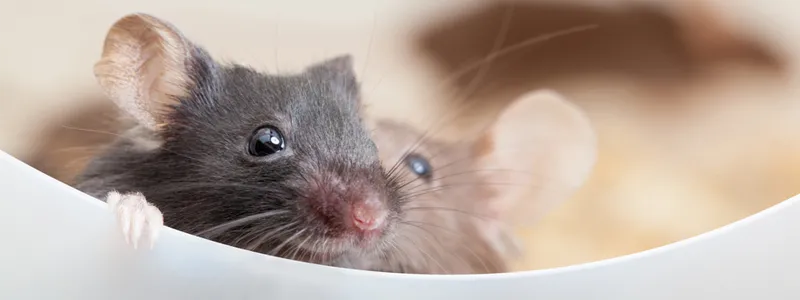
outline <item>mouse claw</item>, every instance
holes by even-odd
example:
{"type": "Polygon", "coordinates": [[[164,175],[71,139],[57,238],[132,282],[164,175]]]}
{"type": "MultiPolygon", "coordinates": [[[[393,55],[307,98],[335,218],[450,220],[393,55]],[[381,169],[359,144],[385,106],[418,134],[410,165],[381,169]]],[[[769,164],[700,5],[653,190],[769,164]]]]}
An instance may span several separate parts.
{"type": "Polygon", "coordinates": [[[144,196],[140,193],[121,194],[115,191],[108,193],[106,200],[107,203],[117,219],[125,240],[127,244],[132,245],[136,250],[144,236],[149,237],[149,249],[153,248],[160,229],[163,225],[163,216],[159,209],[147,202],[144,196]]]}
{"type": "Polygon", "coordinates": [[[138,248],[138,242],[141,237],[142,233],[142,227],[147,226],[145,220],[145,215],[142,211],[142,213],[134,213],[129,217],[131,218],[130,223],[130,230],[129,237],[133,245],[133,248],[136,249],[138,248]],[[142,226],[137,225],[142,224],[142,226]]]}
{"type": "Polygon", "coordinates": [[[163,228],[163,216],[159,209],[152,205],[148,205],[145,209],[145,214],[148,220],[147,225],[147,233],[150,238],[150,249],[152,249],[159,235],[159,231],[162,226],[163,228]]]}

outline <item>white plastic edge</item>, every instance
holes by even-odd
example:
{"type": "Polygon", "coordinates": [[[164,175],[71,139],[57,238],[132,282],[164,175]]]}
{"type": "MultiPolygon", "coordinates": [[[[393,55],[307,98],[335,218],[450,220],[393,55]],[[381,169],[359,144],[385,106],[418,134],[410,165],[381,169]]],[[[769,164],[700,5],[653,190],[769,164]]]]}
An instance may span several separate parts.
{"type": "Polygon", "coordinates": [[[47,176],[5,153],[0,153],[0,261],[0,299],[268,299],[279,300],[330,299],[365,300],[402,299],[750,299],[800,299],[800,208],[797,196],[747,218],[704,234],[656,249],[603,261],[553,269],[492,275],[419,275],[382,273],[327,267],[267,256],[219,244],[170,229],[163,231],[155,249],[134,251],[124,244],[111,214],[103,203],[47,176]]]}

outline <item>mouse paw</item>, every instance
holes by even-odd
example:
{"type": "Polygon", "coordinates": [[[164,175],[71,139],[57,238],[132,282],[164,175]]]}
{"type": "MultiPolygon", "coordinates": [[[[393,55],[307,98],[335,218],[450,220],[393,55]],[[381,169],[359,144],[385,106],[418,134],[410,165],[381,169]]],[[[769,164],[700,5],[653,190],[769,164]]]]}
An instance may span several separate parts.
{"type": "Polygon", "coordinates": [[[144,196],[140,193],[135,193],[121,194],[115,191],[107,193],[106,201],[109,207],[115,215],[122,230],[126,243],[132,244],[134,249],[136,249],[145,236],[149,237],[149,243],[151,250],[157,238],[159,231],[163,225],[163,216],[159,209],[147,202],[144,196]]]}

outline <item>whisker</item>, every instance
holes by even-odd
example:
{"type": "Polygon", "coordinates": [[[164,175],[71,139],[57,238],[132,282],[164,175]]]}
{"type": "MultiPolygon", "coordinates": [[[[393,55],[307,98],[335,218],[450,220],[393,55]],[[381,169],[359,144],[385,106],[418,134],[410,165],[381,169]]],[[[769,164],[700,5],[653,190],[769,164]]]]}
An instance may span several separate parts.
{"type": "Polygon", "coordinates": [[[279,227],[263,235],[253,242],[254,243],[249,244],[247,248],[251,250],[257,249],[259,247],[266,241],[282,231],[290,227],[295,226],[299,224],[300,223],[296,221],[296,222],[289,223],[279,227]]]}
{"type": "Polygon", "coordinates": [[[472,79],[465,90],[465,96],[462,98],[466,99],[476,91],[479,83],[485,76],[490,68],[492,63],[497,57],[490,55],[493,53],[499,52],[507,36],[513,13],[513,6],[507,7],[507,9],[498,34],[490,51],[486,58],[486,61],[481,64],[485,67],[484,68],[479,69],[477,74],[472,79]]]}
{"type": "MultiPolygon", "coordinates": [[[[527,175],[532,176],[536,176],[529,172],[520,171],[511,169],[480,169],[478,170],[473,170],[460,172],[441,176],[430,179],[432,181],[436,181],[446,179],[463,175],[473,174],[483,172],[499,172],[518,173],[527,175]]],[[[407,182],[403,183],[398,186],[398,189],[402,189],[407,187],[410,184],[421,180],[417,176],[407,182]]],[[[426,181],[417,185],[413,186],[407,190],[412,191],[417,188],[428,184],[426,181]]]]}
{"type": "Polygon", "coordinates": [[[308,242],[313,236],[313,234],[309,234],[300,244],[295,247],[296,248],[293,254],[292,255],[292,259],[295,260],[298,253],[302,248],[306,242],[308,242]]]}
{"type": "MultiPolygon", "coordinates": [[[[315,251],[314,256],[315,257],[318,255],[323,255],[321,254],[327,253],[326,247],[329,240],[327,239],[329,238],[324,238],[321,246],[322,251],[315,251]]],[[[323,236],[325,236],[324,233],[323,236]]],[[[319,259],[322,260],[322,258],[319,259]]]]}
{"type": "Polygon", "coordinates": [[[559,30],[548,34],[544,34],[529,38],[520,42],[497,51],[488,55],[484,58],[462,67],[458,70],[450,74],[450,76],[444,80],[444,83],[449,83],[460,78],[462,76],[488,62],[507,55],[532,45],[553,39],[577,33],[594,29],[599,26],[595,24],[589,24],[591,25],[586,25],[571,27],[563,30],[559,30]]]}
{"type": "MultiPolygon", "coordinates": [[[[118,138],[133,141],[133,139],[127,136],[111,132],[99,130],[81,128],[64,125],[62,125],[63,128],[71,130],[84,131],[82,132],[96,133],[110,135],[114,136],[118,138]]],[[[184,155],[168,149],[161,147],[159,149],[173,154],[193,161],[198,162],[203,162],[196,158],[184,155]]]]}
{"type": "Polygon", "coordinates": [[[247,189],[255,191],[270,191],[266,187],[260,186],[236,183],[228,182],[189,182],[169,181],[170,185],[164,187],[160,187],[158,191],[153,193],[149,196],[165,194],[171,194],[188,190],[197,190],[211,188],[234,188],[247,189]]]}
{"type": "MultiPolygon", "coordinates": [[[[498,57],[492,56],[493,53],[498,52],[506,37],[510,22],[511,12],[513,12],[513,8],[509,7],[503,20],[499,33],[494,42],[493,46],[488,55],[474,68],[483,67],[478,70],[478,74],[472,78],[466,90],[470,92],[464,94],[470,95],[476,87],[490,67],[492,62],[498,57]]],[[[415,151],[429,136],[437,132],[438,130],[446,127],[442,126],[436,130],[432,131],[437,126],[449,124],[475,103],[473,102],[462,106],[443,118],[437,119],[443,122],[430,124],[425,131],[421,134],[419,138],[412,146],[407,153],[415,151]]],[[[448,80],[441,81],[440,84],[435,90],[441,89],[448,80]]],[[[466,72],[457,75],[457,79],[466,74],[466,72]]],[[[468,98],[465,95],[464,99],[468,98]]],[[[406,159],[404,157],[400,159],[406,159]]]]}
{"type": "Polygon", "coordinates": [[[130,138],[113,132],[100,130],[90,129],[75,127],[67,125],[61,125],[62,128],[71,130],[82,131],[84,132],[102,134],[115,136],[115,137],[128,139],[130,138]]]}
{"type": "Polygon", "coordinates": [[[444,175],[437,177],[431,180],[440,180],[455,177],[457,176],[473,174],[487,172],[491,173],[494,172],[517,173],[532,176],[534,176],[534,174],[530,172],[523,171],[512,169],[478,169],[474,170],[471,170],[454,173],[444,175]]]}
{"type": "Polygon", "coordinates": [[[380,86],[384,79],[386,74],[385,74],[380,75],[380,76],[375,84],[371,90],[365,95],[374,95],[377,90],[380,86]]]}
{"type": "Polygon", "coordinates": [[[493,182],[463,182],[437,186],[426,189],[411,191],[400,197],[400,199],[405,200],[411,199],[425,194],[432,193],[454,188],[463,188],[481,186],[496,186],[517,187],[540,188],[544,185],[535,185],[530,183],[526,184],[513,183],[493,182]]]}
{"type": "MultiPolygon", "coordinates": [[[[448,84],[466,74],[474,69],[484,66],[488,63],[496,59],[532,45],[560,37],[576,33],[593,29],[599,26],[594,25],[587,25],[574,27],[554,32],[549,34],[545,34],[530,38],[518,43],[491,53],[485,57],[471,64],[466,65],[443,80],[435,90],[439,90],[446,84],[448,84]]],[[[441,129],[446,128],[445,126],[453,121],[475,103],[475,101],[471,101],[441,118],[436,119],[441,122],[431,124],[412,145],[407,152],[412,152],[416,150],[422,142],[441,129]],[[440,127],[435,131],[430,130],[437,127],[440,127]]],[[[476,78],[481,79],[475,76],[468,86],[473,86],[476,78]]],[[[400,159],[405,159],[405,156],[400,159]]]]}
{"type": "MultiPolygon", "coordinates": [[[[453,229],[427,222],[417,221],[403,221],[406,223],[416,223],[422,226],[430,226],[463,238],[468,239],[467,235],[453,229]]],[[[483,259],[472,250],[464,241],[458,240],[462,247],[471,253],[471,255],[477,259],[487,273],[491,271],[490,270],[483,259]]],[[[501,269],[493,262],[491,262],[495,270],[501,269]]]]}
{"type": "MultiPolygon", "coordinates": [[[[400,254],[403,252],[401,248],[394,242],[389,240],[388,244],[389,250],[387,251],[390,256],[392,257],[392,261],[399,261],[395,267],[399,268],[401,272],[405,273],[404,267],[404,263],[399,259],[400,254]]],[[[406,256],[406,260],[408,260],[407,258],[406,256]]]]}
{"type": "Polygon", "coordinates": [[[280,14],[280,10],[276,8],[275,13],[275,19],[274,33],[275,45],[273,53],[275,62],[275,67],[276,73],[280,73],[280,69],[278,55],[279,49],[280,35],[279,28],[280,14]]]}
{"type": "Polygon", "coordinates": [[[405,212],[411,212],[419,210],[426,210],[441,211],[457,213],[468,216],[485,221],[491,221],[495,219],[488,216],[476,214],[471,212],[461,210],[453,208],[445,207],[423,206],[418,206],[416,207],[407,208],[405,212]]]}
{"type": "Polygon", "coordinates": [[[284,246],[288,244],[306,231],[309,228],[305,228],[300,230],[280,244],[270,252],[270,256],[271,255],[275,256],[284,246]]]}
{"type": "MultiPolygon", "coordinates": [[[[462,165],[462,164],[472,162],[476,157],[471,153],[465,157],[461,157],[450,161],[446,163],[435,168],[439,172],[446,169],[462,165]]],[[[511,147],[505,147],[502,149],[494,150],[493,153],[494,155],[515,153],[520,152],[527,151],[530,149],[523,149],[511,147]]],[[[427,158],[432,160],[436,155],[447,152],[443,150],[427,158]]],[[[526,173],[523,171],[519,171],[517,172],[526,173]]]]}
{"type": "Polygon", "coordinates": [[[57,149],[53,150],[52,153],[60,153],[78,151],[86,151],[88,152],[97,150],[104,147],[97,145],[89,145],[87,146],[82,146],[64,147],[57,149]]]}
{"type": "Polygon", "coordinates": [[[249,247],[249,246],[253,241],[261,237],[261,233],[274,227],[269,224],[262,224],[259,226],[254,226],[254,228],[250,228],[243,234],[235,238],[231,243],[233,245],[249,245],[247,246],[239,246],[249,250],[254,251],[257,249],[249,247]]]}
{"type": "Polygon", "coordinates": [[[241,218],[221,224],[199,232],[194,235],[202,236],[213,232],[218,231],[216,235],[212,234],[205,238],[211,238],[220,234],[229,229],[233,228],[255,221],[263,219],[268,217],[280,215],[289,213],[289,210],[275,210],[256,214],[241,218]]]}
{"type": "Polygon", "coordinates": [[[376,2],[373,11],[372,21],[372,25],[369,42],[368,43],[367,54],[365,58],[365,61],[361,76],[362,78],[366,78],[367,67],[369,62],[375,33],[375,30],[377,26],[377,11],[379,2],[376,2]]]}
{"type": "Polygon", "coordinates": [[[415,249],[423,255],[434,262],[445,274],[450,273],[450,272],[445,269],[441,263],[425,251],[411,239],[407,237],[403,236],[405,238],[410,242],[411,242],[415,249]]]}
{"type": "MultiPolygon", "coordinates": [[[[414,265],[413,261],[410,257],[408,253],[395,242],[395,246],[398,250],[400,255],[402,255],[409,266],[413,266],[414,265]]],[[[407,269],[404,264],[401,264],[401,271],[403,272],[407,272],[407,269]]]]}
{"type": "Polygon", "coordinates": [[[461,188],[470,187],[470,185],[447,185],[445,186],[440,186],[425,188],[418,190],[409,191],[399,197],[399,200],[405,201],[414,199],[421,196],[426,195],[457,188],[461,188]]]}
{"type": "MultiPolygon", "coordinates": [[[[437,236],[421,226],[410,223],[403,223],[406,225],[414,227],[420,230],[429,235],[439,244],[441,250],[446,248],[442,242],[441,242],[437,236]]],[[[449,252],[450,255],[455,257],[459,259],[464,265],[469,265],[469,263],[462,257],[454,252],[449,252]]],[[[429,239],[423,235],[422,238],[423,238],[430,243],[430,239],[429,239]]],[[[437,250],[436,252],[441,255],[441,252],[437,250]]],[[[449,251],[444,251],[447,252],[449,251]]]]}
{"type": "Polygon", "coordinates": [[[320,251],[318,249],[318,243],[319,245],[322,241],[319,239],[317,239],[311,244],[310,249],[312,250],[309,258],[309,262],[317,263],[316,257],[320,251]]]}

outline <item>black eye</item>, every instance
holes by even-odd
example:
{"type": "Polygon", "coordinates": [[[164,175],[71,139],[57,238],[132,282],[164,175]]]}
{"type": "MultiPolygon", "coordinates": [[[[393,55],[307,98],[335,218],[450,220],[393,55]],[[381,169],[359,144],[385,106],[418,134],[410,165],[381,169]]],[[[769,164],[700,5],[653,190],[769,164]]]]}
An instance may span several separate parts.
{"type": "Polygon", "coordinates": [[[432,174],[432,169],[429,162],[423,157],[419,155],[415,154],[410,154],[406,159],[406,163],[410,170],[415,174],[419,176],[424,178],[429,179],[432,174]]]}
{"type": "Polygon", "coordinates": [[[285,149],[285,144],[284,138],[277,129],[269,126],[265,126],[257,130],[250,139],[248,149],[250,154],[254,156],[264,156],[276,153],[285,149]]]}

